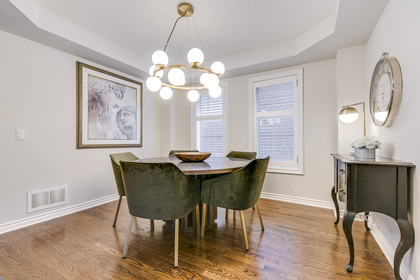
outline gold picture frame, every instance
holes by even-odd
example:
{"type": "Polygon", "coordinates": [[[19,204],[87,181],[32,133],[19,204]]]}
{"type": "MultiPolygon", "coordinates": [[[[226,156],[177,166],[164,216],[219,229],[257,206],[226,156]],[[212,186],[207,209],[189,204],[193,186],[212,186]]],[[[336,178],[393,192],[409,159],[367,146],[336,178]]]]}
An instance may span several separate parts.
{"type": "Polygon", "coordinates": [[[81,62],[77,62],[77,149],[86,148],[109,148],[132,147],[142,147],[142,83],[81,62]]]}

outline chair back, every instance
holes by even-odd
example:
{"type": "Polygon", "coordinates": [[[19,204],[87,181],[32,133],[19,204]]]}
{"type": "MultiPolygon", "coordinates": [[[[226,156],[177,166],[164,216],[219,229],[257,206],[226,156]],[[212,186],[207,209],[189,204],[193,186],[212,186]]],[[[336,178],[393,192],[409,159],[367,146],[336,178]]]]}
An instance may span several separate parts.
{"type": "Polygon", "coordinates": [[[130,152],[128,152],[124,153],[110,154],[111,162],[117,187],[118,193],[121,196],[125,196],[125,192],[121,174],[120,161],[134,161],[138,159],[139,158],[130,152]]]}
{"type": "Polygon", "coordinates": [[[130,214],[134,216],[148,219],[167,220],[172,220],[181,218],[187,216],[195,207],[200,201],[200,181],[192,177],[187,176],[172,163],[155,163],[129,162],[121,161],[121,168],[125,187],[128,206],[130,214]]]}
{"type": "Polygon", "coordinates": [[[257,203],[261,193],[267,170],[269,161],[269,157],[261,159],[255,159],[242,168],[229,174],[212,179],[203,181],[201,189],[201,202],[211,205],[234,210],[244,210],[253,206],[257,203]]]}
{"type": "Polygon", "coordinates": [[[175,153],[184,152],[200,152],[197,150],[172,150],[170,151],[168,156],[171,157],[175,157],[175,153]]]}
{"type": "Polygon", "coordinates": [[[231,151],[225,156],[227,157],[236,158],[240,158],[250,160],[252,160],[256,158],[257,154],[256,152],[252,152],[238,151],[231,151]]]}

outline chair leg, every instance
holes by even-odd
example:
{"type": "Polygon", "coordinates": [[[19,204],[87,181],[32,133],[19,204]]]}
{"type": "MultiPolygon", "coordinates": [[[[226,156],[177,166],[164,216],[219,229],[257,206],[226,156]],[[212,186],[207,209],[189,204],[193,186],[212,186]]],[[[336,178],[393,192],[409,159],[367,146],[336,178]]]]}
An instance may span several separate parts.
{"type": "Polygon", "coordinates": [[[201,237],[204,237],[204,233],[206,220],[206,210],[207,206],[204,202],[202,205],[202,212],[201,229],[201,237]]]}
{"type": "Polygon", "coordinates": [[[236,210],[233,210],[233,220],[236,220],[236,210]]]}
{"type": "Polygon", "coordinates": [[[122,199],[122,195],[121,197],[120,195],[117,207],[115,216],[113,224],[113,227],[117,226],[116,225],[117,218],[118,216],[121,203],[122,199]]]}
{"type": "Polygon", "coordinates": [[[150,230],[153,231],[154,231],[154,220],[152,219],[150,219],[150,230]]]}
{"type": "Polygon", "coordinates": [[[256,206],[259,217],[260,222],[262,230],[264,231],[265,227],[264,229],[264,226],[260,210],[259,203],[257,202],[255,206],[256,206]]]}
{"type": "Polygon", "coordinates": [[[178,256],[179,234],[179,219],[175,219],[175,233],[174,256],[174,267],[177,268],[178,266],[178,256]]]}
{"type": "Polygon", "coordinates": [[[229,209],[226,208],[225,217],[226,221],[228,219],[229,213],[229,209]]]}
{"type": "Polygon", "coordinates": [[[250,250],[249,249],[249,247],[247,237],[245,225],[243,214],[243,211],[239,211],[240,213],[241,224],[242,226],[244,236],[245,246],[246,251],[250,250]]]}
{"type": "Polygon", "coordinates": [[[122,257],[123,259],[126,258],[128,247],[129,239],[132,227],[133,221],[136,218],[133,216],[132,215],[129,221],[128,230],[127,228],[126,238],[123,251],[122,257]]]}
{"type": "Polygon", "coordinates": [[[196,222],[196,227],[197,237],[200,237],[200,231],[201,229],[200,224],[199,209],[199,205],[198,203],[195,210],[196,214],[195,212],[196,222]]]}

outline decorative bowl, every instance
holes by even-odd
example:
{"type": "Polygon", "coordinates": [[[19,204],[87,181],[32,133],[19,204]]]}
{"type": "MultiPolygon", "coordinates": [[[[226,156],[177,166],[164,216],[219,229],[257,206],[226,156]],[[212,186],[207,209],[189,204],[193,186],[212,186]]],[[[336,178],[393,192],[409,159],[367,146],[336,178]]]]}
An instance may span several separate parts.
{"type": "Polygon", "coordinates": [[[211,153],[207,152],[179,152],[174,154],[180,160],[184,162],[198,162],[203,161],[208,158],[210,157],[211,153]]]}

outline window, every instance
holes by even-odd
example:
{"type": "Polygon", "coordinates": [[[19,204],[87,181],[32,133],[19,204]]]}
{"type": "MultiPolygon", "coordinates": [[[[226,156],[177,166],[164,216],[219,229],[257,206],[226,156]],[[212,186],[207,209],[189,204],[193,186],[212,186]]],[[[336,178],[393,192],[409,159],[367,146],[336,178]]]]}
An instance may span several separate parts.
{"type": "Polygon", "coordinates": [[[224,156],[225,150],[226,137],[224,135],[226,130],[225,127],[224,114],[226,94],[226,86],[222,86],[222,95],[218,98],[213,98],[206,94],[201,94],[199,100],[193,105],[192,116],[192,136],[195,149],[204,152],[210,152],[214,156],[224,156]]]}
{"type": "Polygon", "coordinates": [[[253,93],[254,109],[254,147],[259,157],[270,156],[269,172],[274,172],[303,174],[303,108],[302,69],[292,71],[284,72],[269,76],[256,78],[251,81],[253,93]]]}

